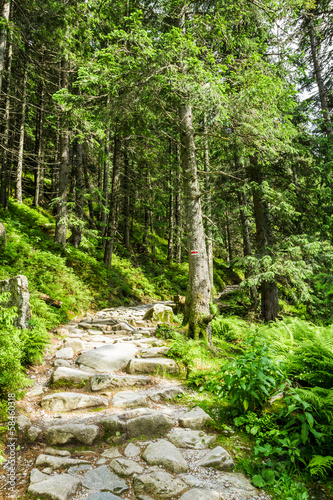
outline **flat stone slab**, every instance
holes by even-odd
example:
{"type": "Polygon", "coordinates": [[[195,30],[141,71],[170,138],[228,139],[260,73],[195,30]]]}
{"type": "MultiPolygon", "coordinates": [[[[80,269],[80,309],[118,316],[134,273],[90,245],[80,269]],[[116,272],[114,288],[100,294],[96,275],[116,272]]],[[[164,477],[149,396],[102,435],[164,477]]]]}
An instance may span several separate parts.
{"type": "Polygon", "coordinates": [[[133,438],[139,436],[144,435],[148,437],[164,436],[175,424],[174,420],[168,416],[161,413],[154,413],[152,414],[142,415],[131,419],[127,421],[127,433],[129,438],[133,438]]]}
{"type": "Polygon", "coordinates": [[[80,339],[74,338],[67,338],[64,343],[64,348],[72,348],[75,354],[76,353],[80,352],[84,349],[84,345],[83,343],[80,339]]]}
{"type": "Polygon", "coordinates": [[[145,359],[137,358],[130,361],[127,366],[127,373],[152,373],[162,375],[165,373],[175,374],[179,372],[179,367],[175,360],[166,358],[149,358],[145,359]]]}
{"type": "Polygon", "coordinates": [[[132,408],[143,406],[147,406],[147,398],[145,394],[137,392],[124,391],[116,393],[112,400],[112,405],[117,407],[132,408]]]}
{"type": "Polygon", "coordinates": [[[189,487],[181,480],[175,478],[167,472],[161,471],[154,471],[153,473],[140,475],[133,479],[133,488],[136,495],[143,493],[151,494],[163,498],[171,498],[180,494],[189,487]]]}
{"type": "Polygon", "coordinates": [[[179,418],[179,423],[181,427],[190,428],[195,430],[200,429],[208,422],[213,420],[204,410],[197,406],[186,413],[179,418]]]}
{"type": "Polygon", "coordinates": [[[88,395],[79,393],[69,392],[62,392],[49,395],[45,397],[41,400],[41,406],[42,408],[52,412],[63,411],[70,411],[84,408],[100,406],[108,406],[107,400],[102,398],[98,396],[88,395]]]}
{"type": "Polygon", "coordinates": [[[207,467],[213,467],[219,470],[226,471],[231,471],[234,469],[235,465],[229,453],[221,446],[218,446],[208,452],[197,464],[198,466],[207,467]]]}
{"type": "Polygon", "coordinates": [[[155,391],[155,392],[149,395],[149,398],[153,401],[157,403],[163,401],[168,401],[184,393],[184,389],[180,387],[175,386],[173,387],[169,387],[165,389],[155,391]]]}
{"type": "Polygon", "coordinates": [[[139,350],[137,346],[129,343],[115,343],[117,344],[105,345],[89,351],[82,354],[77,358],[76,363],[78,364],[87,366],[97,371],[110,373],[119,370],[127,365],[129,361],[139,350]]]}
{"type": "Polygon", "coordinates": [[[122,500],[121,497],[120,497],[109,492],[98,492],[94,493],[85,498],[84,500],[122,500]]]}
{"type": "Polygon", "coordinates": [[[209,444],[216,440],[216,436],[208,435],[202,431],[188,429],[174,428],[166,437],[176,446],[181,448],[200,449],[204,449],[208,448],[209,444]]]}
{"type": "Polygon", "coordinates": [[[256,497],[259,495],[260,491],[252,485],[250,479],[246,478],[244,474],[240,473],[220,472],[216,479],[218,483],[222,486],[221,496],[226,495],[231,495],[238,496],[245,499],[248,499],[256,497]]]}
{"type": "Polygon", "coordinates": [[[192,488],[192,489],[188,491],[181,496],[179,500],[218,500],[220,499],[220,495],[218,491],[199,488],[192,488]]]}
{"type": "Polygon", "coordinates": [[[76,492],[79,487],[81,480],[68,474],[58,474],[50,477],[43,474],[45,478],[32,483],[28,488],[28,492],[31,498],[42,498],[46,500],[68,500],[72,499],[76,492]]]}
{"type": "Polygon", "coordinates": [[[142,386],[146,385],[151,382],[151,378],[147,376],[139,375],[135,376],[129,375],[119,375],[102,373],[93,375],[91,379],[91,387],[92,391],[96,391],[108,388],[117,388],[129,386],[142,386]]]}
{"type": "Polygon", "coordinates": [[[55,469],[62,467],[69,467],[74,465],[85,464],[89,463],[88,461],[80,459],[75,459],[67,457],[62,457],[50,455],[41,454],[37,457],[36,464],[37,466],[41,466],[48,467],[55,469]]]}
{"type": "Polygon", "coordinates": [[[117,332],[121,331],[125,331],[128,332],[133,333],[135,329],[127,323],[125,322],[121,322],[112,327],[112,331],[117,331],[117,332]]]}
{"type": "Polygon", "coordinates": [[[143,358],[151,358],[164,357],[167,353],[169,351],[169,347],[165,346],[167,347],[153,347],[143,350],[140,355],[142,359],[143,358]]]}
{"type": "Polygon", "coordinates": [[[164,439],[159,440],[159,441],[149,444],[143,453],[142,457],[148,464],[153,465],[161,465],[171,473],[179,473],[188,471],[188,466],[186,461],[179,450],[171,443],[164,439]]]}
{"type": "Polygon", "coordinates": [[[83,444],[87,445],[91,445],[96,438],[98,434],[99,429],[96,425],[76,424],[60,424],[48,428],[45,433],[45,438],[46,442],[52,445],[61,444],[65,444],[71,441],[76,441],[83,444]]]}
{"type": "Polygon", "coordinates": [[[133,443],[129,443],[126,447],[124,451],[124,455],[127,457],[131,458],[139,456],[141,452],[141,448],[137,446],[133,443]]]}
{"type": "Polygon", "coordinates": [[[62,348],[56,351],[55,356],[55,358],[60,359],[72,359],[74,355],[74,352],[72,348],[68,347],[69,348],[62,348]]]}
{"type": "Polygon", "coordinates": [[[59,367],[52,373],[51,380],[52,385],[83,385],[88,382],[91,378],[93,374],[78,369],[66,367],[59,367]]]}
{"type": "Polygon", "coordinates": [[[117,475],[111,472],[108,466],[104,465],[87,472],[82,478],[82,485],[87,488],[93,490],[97,490],[110,491],[113,493],[120,494],[129,489],[124,479],[119,478],[117,475]]]}
{"type": "Polygon", "coordinates": [[[56,359],[53,364],[54,367],[70,367],[71,365],[71,364],[68,360],[60,359],[56,359]]]}
{"type": "Polygon", "coordinates": [[[141,466],[136,462],[132,460],[120,457],[114,459],[110,462],[110,466],[114,471],[116,473],[120,475],[121,476],[126,476],[124,477],[130,476],[134,474],[139,474],[143,472],[143,467],[141,466]]]}
{"type": "Polygon", "coordinates": [[[118,449],[118,448],[113,447],[109,449],[104,451],[101,455],[103,457],[111,459],[117,458],[122,456],[118,449]]]}

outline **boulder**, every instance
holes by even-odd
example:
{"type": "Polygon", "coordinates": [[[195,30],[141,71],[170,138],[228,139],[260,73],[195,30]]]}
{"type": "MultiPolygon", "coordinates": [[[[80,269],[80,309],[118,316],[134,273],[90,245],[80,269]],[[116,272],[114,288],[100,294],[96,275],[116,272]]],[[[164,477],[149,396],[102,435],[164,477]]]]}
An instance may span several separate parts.
{"type": "Polygon", "coordinates": [[[19,433],[20,434],[24,434],[31,426],[32,425],[30,419],[27,417],[23,415],[19,415],[16,420],[17,429],[19,433]]]}
{"type": "Polygon", "coordinates": [[[202,431],[198,431],[189,429],[174,428],[166,437],[176,446],[181,448],[200,449],[204,449],[208,448],[209,444],[213,442],[217,438],[214,436],[208,435],[202,431]]]}
{"type": "Polygon", "coordinates": [[[135,329],[127,323],[123,322],[121,322],[112,327],[112,330],[117,332],[122,331],[133,333],[135,329]]]}
{"type": "Polygon", "coordinates": [[[147,359],[139,358],[129,360],[127,367],[127,373],[147,373],[163,375],[165,373],[176,374],[179,372],[179,368],[175,360],[166,358],[145,358],[147,359]]]}
{"type": "Polygon", "coordinates": [[[145,394],[137,392],[126,391],[122,391],[117,393],[112,400],[112,405],[117,407],[132,408],[143,406],[147,406],[147,399],[145,394]]]}
{"type": "Polygon", "coordinates": [[[68,360],[60,359],[56,359],[53,364],[54,367],[70,367],[71,365],[71,364],[68,360]]]}
{"type": "Polygon", "coordinates": [[[125,422],[121,421],[116,415],[110,415],[100,420],[100,423],[103,427],[105,431],[106,436],[109,437],[127,433],[126,432],[126,426],[125,422]]]}
{"type": "Polygon", "coordinates": [[[95,349],[86,352],[80,355],[76,361],[78,364],[87,366],[97,371],[110,373],[119,370],[127,365],[129,361],[139,350],[135,345],[128,343],[116,343],[118,344],[104,345],[95,349]]]}
{"type": "Polygon", "coordinates": [[[41,472],[36,468],[33,468],[30,473],[30,484],[40,482],[47,479],[48,477],[47,475],[41,472]]]}
{"type": "Polygon", "coordinates": [[[87,488],[93,490],[98,490],[109,491],[113,493],[120,494],[129,489],[124,479],[120,479],[117,475],[111,472],[108,466],[103,465],[95,469],[86,472],[82,478],[82,485],[87,488]]]}
{"type": "Polygon", "coordinates": [[[179,425],[186,428],[190,428],[195,430],[200,429],[209,421],[214,421],[204,410],[197,406],[186,413],[179,418],[179,425]]]}
{"type": "Polygon", "coordinates": [[[182,492],[189,487],[181,480],[173,477],[170,473],[162,471],[154,471],[153,473],[140,475],[133,479],[133,488],[136,495],[143,493],[155,495],[164,499],[171,498],[176,496],[182,493],[182,492]]]}
{"type": "Polygon", "coordinates": [[[82,386],[86,384],[91,378],[93,374],[78,369],[67,367],[58,367],[52,374],[51,378],[51,382],[53,385],[64,386],[82,386]]]}
{"type": "Polygon", "coordinates": [[[69,500],[73,498],[80,484],[80,479],[79,479],[68,474],[58,474],[50,477],[46,476],[44,480],[39,480],[30,484],[28,491],[30,498],[34,498],[46,500],[69,500]]]}
{"type": "Polygon", "coordinates": [[[148,437],[163,436],[175,425],[175,421],[168,416],[161,413],[151,413],[153,414],[142,415],[127,421],[127,432],[129,438],[133,438],[139,436],[144,435],[148,437]]]}
{"type": "Polygon", "coordinates": [[[173,320],[173,312],[171,307],[163,305],[164,304],[154,304],[145,314],[143,319],[146,320],[150,320],[156,322],[167,323],[171,323],[173,320]]]}
{"type": "Polygon", "coordinates": [[[136,386],[147,385],[151,381],[150,377],[145,376],[141,376],[121,375],[101,373],[93,375],[91,379],[91,387],[92,391],[96,391],[104,389],[111,387],[114,388],[130,386],[136,386]]]}
{"type": "Polygon", "coordinates": [[[218,483],[224,488],[220,490],[222,498],[224,496],[246,499],[258,498],[259,490],[252,485],[250,480],[242,473],[220,472],[218,478],[218,483]]]}
{"type": "Polygon", "coordinates": [[[134,474],[139,474],[143,472],[143,467],[141,466],[136,462],[132,460],[127,459],[120,457],[113,459],[110,464],[110,466],[114,471],[116,473],[120,475],[121,476],[130,476],[134,474]]]}
{"type": "Polygon", "coordinates": [[[75,459],[67,457],[62,457],[50,455],[41,454],[37,457],[36,464],[37,466],[41,466],[48,467],[55,469],[63,467],[69,467],[74,465],[83,464],[89,463],[90,462],[80,459],[75,459]]]}
{"type": "Polygon", "coordinates": [[[84,344],[83,343],[80,339],[74,338],[67,338],[64,343],[64,348],[72,348],[75,353],[81,352],[84,348],[84,344]]]}
{"type": "Polygon", "coordinates": [[[184,393],[184,389],[180,387],[175,386],[173,387],[169,387],[165,389],[155,391],[155,392],[149,395],[149,398],[156,403],[158,403],[162,401],[168,401],[184,393]]]}
{"type": "Polygon", "coordinates": [[[28,323],[31,317],[30,303],[29,302],[30,296],[28,286],[28,281],[25,275],[19,275],[12,278],[5,280],[0,280],[0,293],[9,293],[9,300],[5,303],[1,303],[1,307],[9,307],[7,308],[16,307],[17,309],[17,317],[15,320],[15,325],[19,328],[23,329],[28,327],[28,323]]]}
{"type": "Polygon", "coordinates": [[[70,347],[65,347],[67,348],[62,348],[56,351],[55,356],[56,359],[62,359],[66,360],[71,359],[74,357],[74,352],[72,348],[70,347]]]}
{"type": "Polygon", "coordinates": [[[164,357],[167,353],[169,351],[169,347],[152,347],[142,351],[140,355],[142,359],[143,358],[151,358],[164,357]]]}
{"type": "Polygon", "coordinates": [[[211,450],[198,462],[197,466],[208,467],[213,467],[219,470],[226,471],[231,471],[234,469],[235,465],[231,457],[227,451],[221,446],[218,446],[211,450]]]}
{"type": "Polygon", "coordinates": [[[36,441],[41,433],[42,431],[41,429],[35,426],[31,426],[27,431],[25,437],[26,441],[31,443],[36,441]]]}
{"type": "Polygon", "coordinates": [[[48,428],[45,433],[45,438],[46,442],[52,445],[65,444],[71,441],[76,441],[83,444],[87,445],[91,445],[97,437],[99,429],[96,425],[76,424],[61,424],[59,425],[55,425],[48,428]]]}
{"type": "Polygon", "coordinates": [[[181,496],[179,500],[218,500],[220,499],[220,495],[218,491],[199,488],[192,488],[192,489],[188,491],[181,496]]]}
{"type": "Polygon", "coordinates": [[[64,392],[60,393],[56,393],[49,395],[45,397],[41,400],[41,406],[42,408],[52,412],[65,411],[70,411],[83,408],[94,407],[98,406],[100,407],[104,406],[108,406],[107,400],[104,399],[98,396],[88,395],[78,393],[68,392],[64,392]]]}
{"type": "Polygon", "coordinates": [[[160,465],[172,473],[177,473],[186,472],[188,468],[187,462],[186,461],[179,450],[175,446],[165,439],[161,439],[156,442],[149,444],[143,453],[142,457],[148,464],[153,465],[160,465]]]}
{"type": "Polygon", "coordinates": [[[86,496],[85,500],[122,500],[121,497],[120,497],[109,492],[103,492],[99,491],[101,492],[97,492],[90,494],[87,498],[86,496]]]}
{"type": "Polygon", "coordinates": [[[131,458],[136,457],[140,455],[141,451],[140,447],[137,446],[133,443],[129,443],[126,447],[124,451],[124,455],[131,458]]]}

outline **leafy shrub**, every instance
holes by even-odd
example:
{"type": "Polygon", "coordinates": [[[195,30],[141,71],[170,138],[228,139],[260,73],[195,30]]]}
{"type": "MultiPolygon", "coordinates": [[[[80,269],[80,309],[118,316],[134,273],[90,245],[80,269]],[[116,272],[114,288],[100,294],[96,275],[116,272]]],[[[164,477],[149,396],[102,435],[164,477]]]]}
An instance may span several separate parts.
{"type": "Polygon", "coordinates": [[[294,351],[289,357],[287,365],[287,369],[290,376],[294,378],[303,385],[313,387],[333,388],[333,349],[330,349],[319,343],[317,339],[314,339],[310,342],[306,342],[299,346],[294,351]]]}
{"type": "Polygon", "coordinates": [[[212,335],[218,338],[222,338],[228,342],[233,342],[244,338],[249,328],[245,321],[235,316],[227,316],[229,317],[218,316],[212,320],[211,324],[212,330],[212,335]]]}
{"type": "Polygon", "coordinates": [[[155,335],[157,338],[168,339],[174,339],[175,337],[175,332],[166,324],[159,324],[156,330],[155,335]]]}

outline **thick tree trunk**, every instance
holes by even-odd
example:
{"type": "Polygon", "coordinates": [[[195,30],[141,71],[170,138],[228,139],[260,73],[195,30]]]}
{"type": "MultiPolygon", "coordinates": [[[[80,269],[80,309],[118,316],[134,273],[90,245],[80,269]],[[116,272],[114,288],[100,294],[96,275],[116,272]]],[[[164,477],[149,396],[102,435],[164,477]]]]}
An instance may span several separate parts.
{"type": "Polygon", "coordinates": [[[76,248],[78,248],[81,242],[82,236],[82,227],[84,215],[84,209],[83,211],[84,201],[84,189],[83,166],[83,148],[82,143],[77,142],[76,145],[75,168],[74,171],[76,183],[75,186],[75,211],[77,219],[76,223],[71,227],[72,233],[69,241],[76,248]]]}
{"type": "MultiPolygon", "coordinates": [[[[55,242],[65,247],[66,245],[67,217],[67,202],[68,180],[69,158],[69,133],[67,124],[65,118],[65,114],[63,111],[62,122],[62,128],[60,136],[60,159],[59,182],[59,189],[56,221],[55,242]]],[[[64,90],[68,88],[68,62],[63,59],[61,66],[61,86],[64,90]]]]}
{"type": "Polygon", "coordinates": [[[36,160],[35,181],[35,185],[34,206],[38,207],[43,197],[43,138],[44,116],[44,85],[42,80],[39,85],[39,105],[37,115],[36,125],[35,140],[35,154],[36,160]]]}
{"type": "Polygon", "coordinates": [[[326,131],[327,135],[331,135],[333,132],[332,124],[331,122],[327,100],[326,92],[322,76],[322,73],[319,60],[318,53],[317,45],[315,36],[313,24],[312,19],[309,23],[309,33],[312,57],[315,73],[319,94],[321,105],[322,110],[326,126],[326,131]]]}
{"type": "Polygon", "coordinates": [[[105,236],[107,227],[107,211],[109,200],[109,180],[110,176],[111,154],[111,144],[110,129],[108,129],[106,135],[106,144],[105,148],[106,158],[104,163],[103,186],[103,202],[101,222],[102,224],[102,235],[105,236]]]}
{"type": "MultiPolygon", "coordinates": [[[[263,199],[262,192],[262,177],[261,170],[256,157],[250,157],[251,168],[250,166],[251,180],[256,183],[256,185],[253,190],[253,202],[256,227],[256,245],[259,256],[271,253],[271,249],[274,243],[271,224],[268,203],[263,199]]],[[[264,281],[261,285],[261,311],[265,321],[272,321],[276,319],[278,312],[278,290],[276,281],[264,281]]]]}
{"type": "Polygon", "coordinates": [[[120,192],[121,166],[121,141],[119,135],[116,133],[114,141],[113,166],[112,183],[112,187],[110,199],[109,212],[107,236],[104,257],[104,262],[109,269],[111,267],[115,238],[118,226],[118,209],[120,192]]]}
{"type": "Polygon", "coordinates": [[[205,225],[207,254],[208,258],[209,275],[211,290],[211,294],[210,299],[213,303],[214,293],[214,286],[213,263],[213,241],[212,226],[210,221],[212,220],[212,198],[211,194],[210,169],[209,142],[207,134],[208,134],[207,117],[205,113],[204,118],[204,134],[205,132],[204,141],[204,170],[206,174],[205,181],[205,190],[206,194],[205,198],[206,208],[206,214],[208,218],[205,225]]]}
{"type": "Polygon", "coordinates": [[[4,24],[1,31],[0,40],[0,95],[2,90],[2,84],[4,72],[5,64],[6,49],[7,41],[7,32],[8,34],[7,24],[9,20],[11,7],[11,0],[5,0],[3,6],[1,19],[4,24]]]}
{"type": "Polygon", "coordinates": [[[11,33],[8,51],[7,80],[6,85],[5,113],[4,114],[4,129],[3,150],[1,172],[1,179],[0,202],[2,206],[6,208],[8,204],[7,188],[8,180],[8,176],[10,180],[10,176],[7,175],[11,168],[10,160],[11,156],[8,149],[9,143],[10,121],[11,93],[12,63],[13,55],[13,36],[11,33]]]}
{"type": "Polygon", "coordinates": [[[25,126],[26,102],[27,87],[28,67],[28,63],[27,58],[25,58],[24,67],[23,85],[22,96],[21,120],[20,125],[20,132],[18,154],[18,160],[16,176],[16,198],[21,205],[22,201],[22,182],[23,160],[24,148],[25,126]]]}
{"type": "Polygon", "coordinates": [[[83,161],[83,170],[85,187],[86,193],[88,193],[89,194],[87,202],[88,202],[89,218],[89,227],[92,228],[94,227],[94,212],[92,200],[90,194],[92,191],[90,184],[87,166],[86,161],[83,161]]]}

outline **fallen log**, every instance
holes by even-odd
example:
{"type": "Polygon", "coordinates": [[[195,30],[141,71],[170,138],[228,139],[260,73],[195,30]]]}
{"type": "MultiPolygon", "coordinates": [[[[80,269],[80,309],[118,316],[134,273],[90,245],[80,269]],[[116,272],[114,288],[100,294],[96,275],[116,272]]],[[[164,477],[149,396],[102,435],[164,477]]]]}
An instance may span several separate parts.
{"type": "Polygon", "coordinates": [[[57,308],[61,308],[62,306],[62,302],[58,300],[52,298],[46,294],[39,293],[38,298],[39,298],[47,303],[47,304],[57,308]]]}

